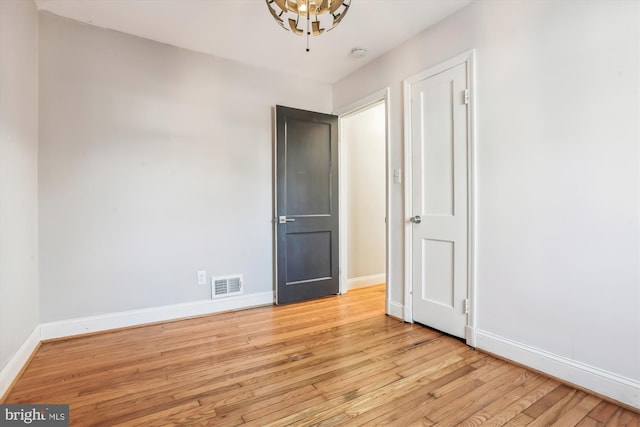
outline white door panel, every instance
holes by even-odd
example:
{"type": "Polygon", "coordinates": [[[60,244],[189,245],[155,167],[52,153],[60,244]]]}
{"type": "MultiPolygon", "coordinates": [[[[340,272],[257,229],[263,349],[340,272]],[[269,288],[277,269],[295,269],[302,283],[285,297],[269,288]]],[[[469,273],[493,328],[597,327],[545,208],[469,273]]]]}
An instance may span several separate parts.
{"type": "Polygon", "coordinates": [[[467,107],[465,100],[465,91],[467,87],[467,63],[461,63],[437,74],[425,78],[411,84],[411,120],[412,198],[413,216],[420,216],[421,222],[412,224],[412,258],[413,320],[460,337],[464,337],[467,318],[465,311],[465,302],[467,298],[468,214],[467,200],[468,196],[467,163],[468,138],[467,107]]]}
{"type": "Polygon", "coordinates": [[[421,281],[421,293],[422,299],[430,303],[439,305],[445,308],[453,309],[454,305],[454,295],[452,291],[452,283],[454,282],[455,252],[455,243],[450,241],[427,239],[423,239],[421,248],[422,258],[421,262],[423,267],[421,281]]]}

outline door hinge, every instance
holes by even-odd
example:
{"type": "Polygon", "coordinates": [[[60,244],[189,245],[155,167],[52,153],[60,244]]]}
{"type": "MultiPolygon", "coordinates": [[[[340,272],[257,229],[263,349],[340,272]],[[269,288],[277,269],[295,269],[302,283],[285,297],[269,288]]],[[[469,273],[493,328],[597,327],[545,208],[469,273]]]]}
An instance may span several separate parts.
{"type": "Polygon", "coordinates": [[[469,299],[465,299],[463,302],[464,312],[464,314],[469,314],[470,308],[470,306],[469,299]]]}
{"type": "Polygon", "coordinates": [[[469,90],[467,89],[466,88],[463,92],[463,96],[464,104],[467,105],[469,104],[469,90]]]}

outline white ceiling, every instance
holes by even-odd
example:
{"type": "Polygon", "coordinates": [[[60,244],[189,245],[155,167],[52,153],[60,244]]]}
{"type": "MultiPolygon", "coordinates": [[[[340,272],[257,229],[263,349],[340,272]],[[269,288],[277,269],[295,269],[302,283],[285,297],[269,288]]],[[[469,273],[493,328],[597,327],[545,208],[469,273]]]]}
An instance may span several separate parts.
{"type": "Polygon", "coordinates": [[[311,51],[306,53],[306,39],[281,28],[273,19],[264,0],[34,0],[39,9],[104,28],[112,29],[176,46],[235,60],[247,64],[304,76],[317,80],[333,83],[346,75],[471,2],[471,0],[352,0],[351,7],[341,24],[333,30],[310,40],[311,51]],[[358,59],[350,56],[351,48],[367,48],[367,57],[358,59]]]}

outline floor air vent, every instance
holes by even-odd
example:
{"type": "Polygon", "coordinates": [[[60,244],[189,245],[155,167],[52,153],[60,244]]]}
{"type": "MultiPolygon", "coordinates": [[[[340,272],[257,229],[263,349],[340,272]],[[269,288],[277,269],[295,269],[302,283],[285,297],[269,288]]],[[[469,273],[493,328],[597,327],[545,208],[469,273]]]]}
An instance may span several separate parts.
{"type": "Polygon", "coordinates": [[[242,293],[242,275],[236,275],[234,276],[214,277],[210,280],[212,280],[212,298],[219,298],[228,296],[237,295],[242,293]]]}

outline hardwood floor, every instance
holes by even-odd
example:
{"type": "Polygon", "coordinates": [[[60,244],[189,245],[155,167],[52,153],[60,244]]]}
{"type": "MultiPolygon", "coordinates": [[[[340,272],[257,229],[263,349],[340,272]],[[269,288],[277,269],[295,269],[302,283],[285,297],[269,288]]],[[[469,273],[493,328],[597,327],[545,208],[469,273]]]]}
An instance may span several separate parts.
{"type": "Polygon", "coordinates": [[[351,291],[346,295],[281,307],[264,307],[45,343],[44,342],[4,403],[70,403],[71,426],[137,426],[176,425],[257,426],[310,425],[455,426],[520,426],[638,426],[640,415],[558,382],[470,348],[461,342],[424,327],[404,323],[384,315],[384,287],[380,286],[351,291]]]}

